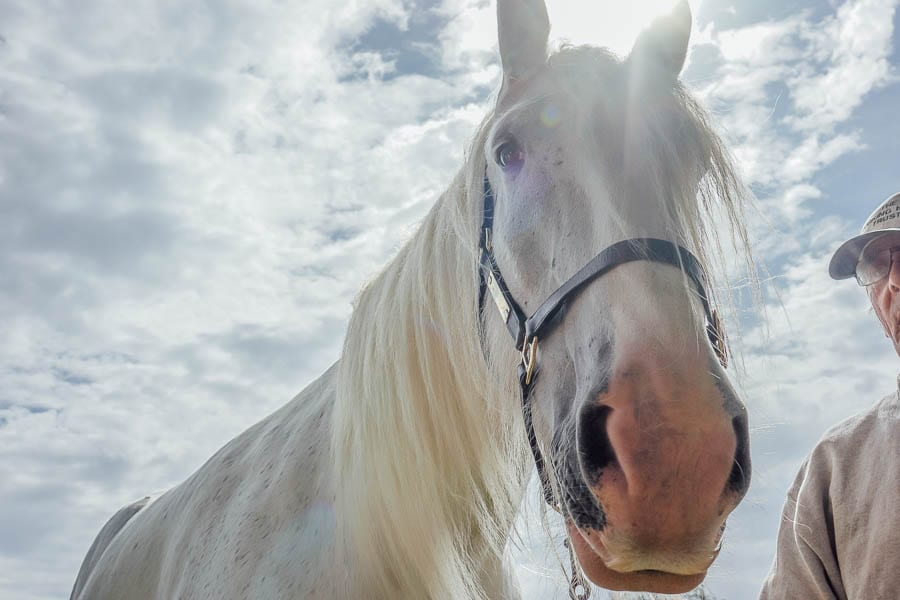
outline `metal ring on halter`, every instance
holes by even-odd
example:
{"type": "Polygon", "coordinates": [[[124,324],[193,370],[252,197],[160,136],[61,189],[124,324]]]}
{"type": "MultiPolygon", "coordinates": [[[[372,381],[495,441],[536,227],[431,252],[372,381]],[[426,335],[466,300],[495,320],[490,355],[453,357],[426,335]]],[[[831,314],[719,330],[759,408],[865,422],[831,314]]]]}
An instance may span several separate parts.
{"type": "Polygon", "coordinates": [[[569,585],[569,594],[571,600],[589,600],[591,593],[590,588],[582,582],[575,582],[574,579],[569,585]]]}

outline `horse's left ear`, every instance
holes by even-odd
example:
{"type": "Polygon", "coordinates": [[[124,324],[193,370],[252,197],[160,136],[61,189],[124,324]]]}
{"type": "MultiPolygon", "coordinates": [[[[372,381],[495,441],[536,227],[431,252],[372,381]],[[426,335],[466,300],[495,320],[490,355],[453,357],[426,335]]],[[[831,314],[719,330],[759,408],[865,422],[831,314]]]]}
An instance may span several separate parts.
{"type": "MultiPolygon", "coordinates": [[[[503,88],[506,92],[513,81],[524,79],[545,64],[547,59],[547,47],[549,32],[549,19],[544,0],[497,0],[498,41],[503,72],[503,88]]],[[[502,90],[501,98],[506,94],[502,90]]]]}
{"type": "Polygon", "coordinates": [[[692,14],[687,0],[680,0],[670,13],[654,20],[649,27],[640,34],[628,58],[628,62],[640,68],[651,68],[658,72],[663,71],[671,74],[673,80],[677,78],[683,69],[686,59],[692,26],[692,14]]]}

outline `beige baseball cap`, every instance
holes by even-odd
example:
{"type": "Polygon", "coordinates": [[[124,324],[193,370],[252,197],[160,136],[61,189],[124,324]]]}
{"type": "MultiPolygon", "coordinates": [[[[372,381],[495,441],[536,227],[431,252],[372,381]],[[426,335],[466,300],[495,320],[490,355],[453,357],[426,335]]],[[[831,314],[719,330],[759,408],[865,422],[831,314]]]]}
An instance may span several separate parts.
{"type": "Polygon", "coordinates": [[[861,252],[870,241],[887,233],[895,233],[900,234],[900,193],[896,193],[883,202],[866,220],[860,234],[844,242],[835,252],[830,262],[829,273],[833,279],[846,279],[854,276],[861,252]]]}

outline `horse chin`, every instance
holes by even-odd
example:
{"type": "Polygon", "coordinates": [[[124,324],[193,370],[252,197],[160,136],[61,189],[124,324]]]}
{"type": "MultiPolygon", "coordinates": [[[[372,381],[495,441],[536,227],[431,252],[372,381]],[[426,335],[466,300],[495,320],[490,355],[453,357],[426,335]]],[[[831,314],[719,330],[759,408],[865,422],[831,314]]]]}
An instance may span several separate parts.
{"type": "Polygon", "coordinates": [[[594,584],[608,590],[658,593],[663,594],[677,594],[689,592],[699,586],[706,577],[707,568],[695,573],[675,573],[651,570],[627,571],[618,571],[608,566],[613,560],[597,533],[584,533],[572,523],[567,524],[575,555],[586,577],[594,584]]]}

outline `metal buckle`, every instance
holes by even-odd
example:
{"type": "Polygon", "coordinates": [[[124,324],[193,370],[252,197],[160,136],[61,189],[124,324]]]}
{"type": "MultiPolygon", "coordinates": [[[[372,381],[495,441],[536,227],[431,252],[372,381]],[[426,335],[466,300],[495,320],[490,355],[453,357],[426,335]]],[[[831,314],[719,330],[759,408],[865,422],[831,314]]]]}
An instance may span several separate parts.
{"type": "Polygon", "coordinates": [[[533,379],[536,363],[536,359],[538,347],[538,337],[531,338],[530,344],[526,339],[521,352],[522,363],[525,369],[525,384],[530,385],[533,379]]]}
{"type": "Polygon", "coordinates": [[[487,278],[486,284],[504,323],[506,323],[509,317],[511,310],[510,306],[506,300],[496,279],[493,272],[489,272],[487,278]]]}

